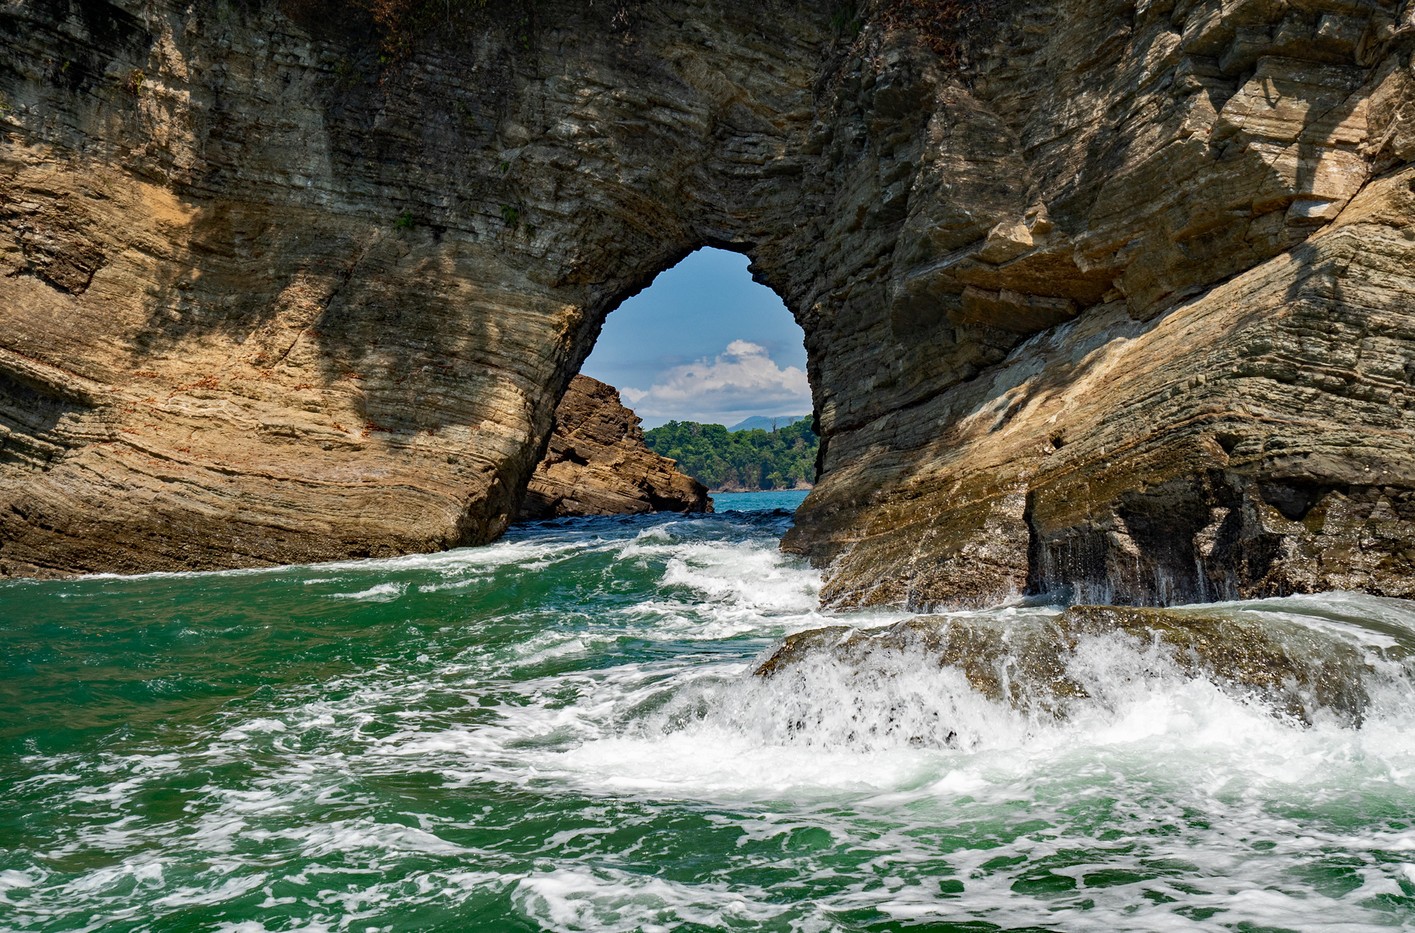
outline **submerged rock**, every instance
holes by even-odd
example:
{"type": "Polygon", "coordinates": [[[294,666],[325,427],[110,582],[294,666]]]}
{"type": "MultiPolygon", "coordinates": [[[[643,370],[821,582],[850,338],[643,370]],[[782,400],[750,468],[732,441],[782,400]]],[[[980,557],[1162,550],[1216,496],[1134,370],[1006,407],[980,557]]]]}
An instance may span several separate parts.
{"type": "Polygon", "coordinates": [[[637,415],[621,404],[617,389],[592,378],[577,374],[556,410],[555,425],[546,454],[535,470],[520,513],[522,519],[539,519],[568,516],[630,514],[654,511],[687,512],[712,511],[706,487],[677,469],[675,462],[647,448],[637,415]]]}
{"type": "Polygon", "coordinates": [[[1125,681],[1169,678],[1206,679],[1229,694],[1255,702],[1279,716],[1307,724],[1324,715],[1349,725],[1359,725],[1370,699],[1363,679],[1373,670],[1353,644],[1295,623],[1219,612],[1076,605],[1057,615],[1032,615],[1004,620],[979,616],[918,616],[886,627],[863,629],[835,626],[793,634],[754,671],[758,677],[774,678],[793,671],[809,678],[813,663],[856,670],[899,670],[902,658],[911,663],[928,662],[960,672],[972,690],[987,699],[1046,716],[1065,718],[1078,702],[1098,700],[1125,681]],[[1099,659],[1108,641],[1125,654],[1123,662],[1108,665],[1099,659]]]}

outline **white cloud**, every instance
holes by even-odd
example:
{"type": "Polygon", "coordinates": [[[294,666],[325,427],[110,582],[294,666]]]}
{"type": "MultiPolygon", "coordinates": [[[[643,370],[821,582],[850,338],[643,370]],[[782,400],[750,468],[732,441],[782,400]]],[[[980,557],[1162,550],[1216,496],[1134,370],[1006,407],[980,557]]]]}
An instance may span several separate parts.
{"type": "Polygon", "coordinates": [[[811,411],[810,389],[805,372],[794,366],[780,367],[770,357],[765,347],[743,340],[734,340],[718,356],[665,370],[650,388],[620,387],[621,396],[635,412],[647,418],[666,418],[730,424],[754,414],[802,414],[811,411]]]}

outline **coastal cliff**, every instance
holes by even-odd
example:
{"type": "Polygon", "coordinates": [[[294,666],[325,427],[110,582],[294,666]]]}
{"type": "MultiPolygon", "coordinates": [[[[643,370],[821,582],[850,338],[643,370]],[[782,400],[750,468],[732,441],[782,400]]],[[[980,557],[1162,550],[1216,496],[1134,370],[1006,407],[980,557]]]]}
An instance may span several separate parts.
{"type": "Polygon", "coordinates": [[[1090,601],[1158,603],[1332,588],[1415,596],[1415,324],[1407,305],[1415,286],[1415,34],[1393,0],[1161,0],[811,3],[413,4],[397,22],[311,3],[19,0],[0,12],[0,572],[38,573],[228,567],[431,550],[492,540],[518,512],[560,399],[611,309],[696,247],[741,249],[805,329],[822,472],[784,545],[825,568],[828,604],[978,605],[1023,592],[1067,592],[1090,601]]]}
{"type": "Polygon", "coordinates": [[[622,405],[617,390],[603,382],[578,374],[571,382],[556,411],[554,428],[546,454],[532,476],[520,513],[521,519],[540,519],[570,516],[635,514],[653,511],[696,512],[712,511],[706,487],[678,470],[673,460],[659,455],[647,448],[637,415],[622,405]]]}

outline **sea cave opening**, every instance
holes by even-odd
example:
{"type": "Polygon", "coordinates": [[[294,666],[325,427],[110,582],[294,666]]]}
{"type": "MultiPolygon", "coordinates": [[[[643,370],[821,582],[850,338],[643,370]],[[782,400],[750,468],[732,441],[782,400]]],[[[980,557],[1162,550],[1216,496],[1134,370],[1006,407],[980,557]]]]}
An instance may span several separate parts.
{"type": "Polygon", "coordinates": [[[794,509],[815,481],[818,441],[812,430],[812,405],[803,332],[779,295],[751,277],[745,254],[704,246],[657,276],[649,287],[622,302],[609,316],[580,373],[616,388],[624,405],[640,417],[648,448],[677,462],[679,470],[707,486],[719,511],[764,506],[794,509]]]}

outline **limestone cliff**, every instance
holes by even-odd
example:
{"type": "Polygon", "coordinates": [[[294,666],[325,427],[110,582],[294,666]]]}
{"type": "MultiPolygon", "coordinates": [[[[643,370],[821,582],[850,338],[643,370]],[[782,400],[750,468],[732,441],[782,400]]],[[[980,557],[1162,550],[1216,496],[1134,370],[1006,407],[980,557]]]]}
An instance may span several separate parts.
{"type": "Polygon", "coordinates": [[[557,408],[548,450],[531,478],[520,515],[524,520],[570,516],[636,514],[654,511],[685,512],[712,511],[706,487],[677,469],[674,461],[655,453],[647,448],[637,415],[622,405],[617,391],[607,384],[579,374],[571,382],[557,408]]]}
{"type": "Polygon", "coordinates": [[[13,0],[0,16],[0,569],[16,572],[214,567],[432,549],[493,539],[516,513],[560,397],[612,308],[692,249],[708,243],[743,250],[804,326],[822,451],[820,479],[786,544],[826,567],[829,603],[976,604],[1017,592],[1068,589],[1088,599],[1158,602],[1336,587],[1415,596],[1415,330],[1407,300],[1415,290],[1415,32],[1395,0],[870,0],[855,7],[798,0],[427,4],[394,30],[339,4],[146,0],[13,0]]]}

